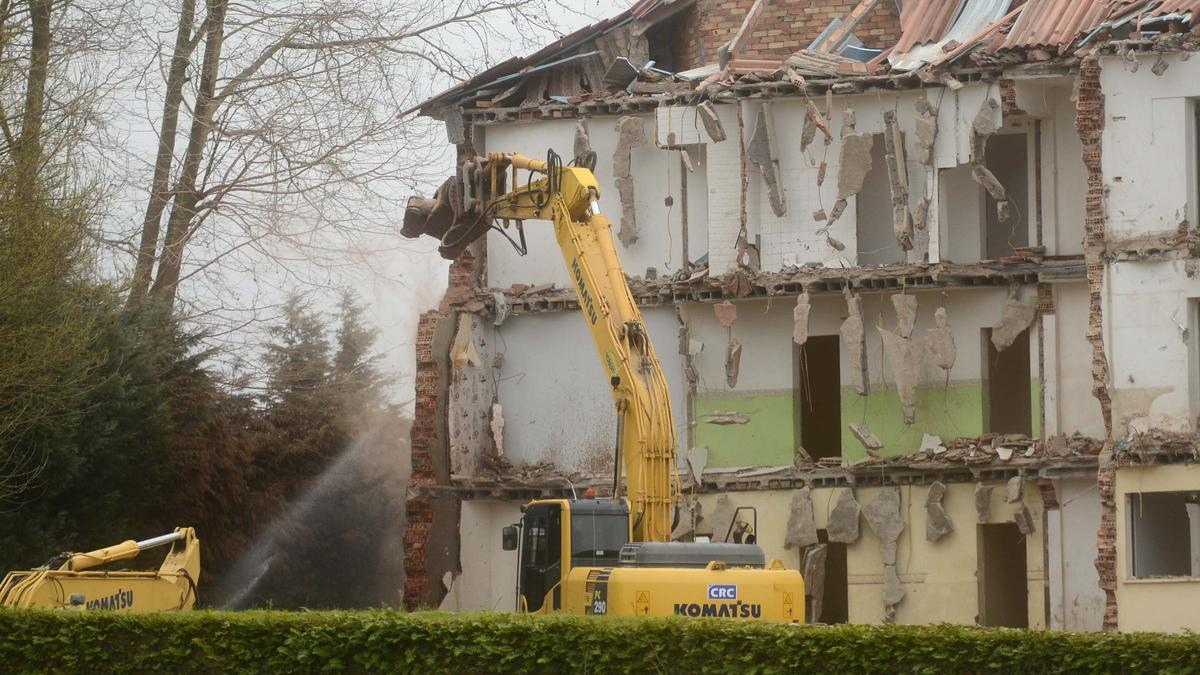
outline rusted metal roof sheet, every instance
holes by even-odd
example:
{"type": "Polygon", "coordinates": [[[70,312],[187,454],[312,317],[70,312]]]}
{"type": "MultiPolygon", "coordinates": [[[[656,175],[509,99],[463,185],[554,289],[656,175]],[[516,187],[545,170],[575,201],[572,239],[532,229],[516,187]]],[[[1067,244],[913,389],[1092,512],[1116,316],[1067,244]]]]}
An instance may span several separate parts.
{"type": "Polygon", "coordinates": [[[1100,0],[1027,0],[1025,8],[1008,34],[995,48],[999,50],[1037,48],[1053,49],[1060,53],[1065,53],[1076,39],[1094,28],[1111,16],[1118,6],[1132,4],[1124,1],[1100,0]]]}
{"type": "Polygon", "coordinates": [[[912,0],[905,3],[901,14],[901,37],[893,47],[893,54],[904,54],[916,46],[931,43],[940,39],[955,17],[959,15],[964,5],[973,0],[912,0]]]}
{"type": "Polygon", "coordinates": [[[936,42],[918,44],[902,54],[894,50],[888,59],[891,66],[897,70],[911,70],[938,59],[945,53],[943,47],[952,41],[961,44],[969,43],[984,29],[1002,18],[1009,10],[1011,0],[967,0],[965,6],[960,7],[952,23],[936,42]]]}
{"type": "Polygon", "coordinates": [[[1193,23],[1198,14],[1200,16],[1200,0],[1168,0],[1147,13],[1150,16],[1157,17],[1171,15],[1180,15],[1190,13],[1193,15],[1193,23]]]}

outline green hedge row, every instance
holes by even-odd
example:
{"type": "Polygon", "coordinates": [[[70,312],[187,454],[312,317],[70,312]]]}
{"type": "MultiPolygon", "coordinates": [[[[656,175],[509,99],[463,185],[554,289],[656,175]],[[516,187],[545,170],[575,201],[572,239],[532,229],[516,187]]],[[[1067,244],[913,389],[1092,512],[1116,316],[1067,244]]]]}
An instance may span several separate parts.
{"type": "Polygon", "coordinates": [[[810,627],[708,620],[536,617],[496,614],[401,613],[386,611],[293,613],[268,611],[235,613],[200,612],[178,615],[124,615],[30,611],[0,611],[0,672],[209,672],[586,673],[796,673],[921,672],[932,673],[1145,672],[1200,673],[1200,635],[1106,635],[967,628],[959,626],[879,627],[856,626],[810,627]]]}

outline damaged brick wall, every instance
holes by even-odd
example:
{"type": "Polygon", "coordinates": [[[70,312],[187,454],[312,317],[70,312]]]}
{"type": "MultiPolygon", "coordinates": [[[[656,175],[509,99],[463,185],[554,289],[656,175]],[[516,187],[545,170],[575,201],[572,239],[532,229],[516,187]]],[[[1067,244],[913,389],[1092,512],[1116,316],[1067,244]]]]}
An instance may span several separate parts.
{"type": "MultiPolygon", "coordinates": [[[[843,19],[855,4],[841,0],[823,0],[803,4],[788,0],[764,0],[766,4],[750,34],[745,58],[782,59],[809,45],[834,19],[843,19]]],[[[694,54],[695,62],[688,67],[696,67],[717,61],[718,50],[737,32],[746,14],[754,4],[754,0],[697,0],[695,10],[699,27],[694,54]]],[[[853,32],[867,47],[886,48],[896,43],[900,35],[900,21],[892,2],[880,2],[858,25],[853,32]]]]}
{"type": "Polygon", "coordinates": [[[1092,393],[1099,403],[1106,434],[1104,447],[1100,455],[1097,480],[1102,512],[1097,537],[1097,557],[1095,563],[1099,578],[1099,584],[1107,597],[1102,628],[1107,631],[1117,630],[1115,462],[1112,457],[1113,442],[1112,435],[1111,402],[1108,389],[1109,367],[1103,341],[1103,319],[1102,290],[1105,268],[1106,192],[1102,168],[1102,137],[1104,125],[1104,97],[1100,82],[1101,67],[1097,56],[1093,54],[1083,59],[1077,79],[1076,102],[1076,128],[1083,146],[1082,156],[1087,172],[1084,252],[1090,301],[1087,335],[1093,354],[1092,372],[1093,382],[1092,393]]]}
{"type": "Polygon", "coordinates": [[[486,258],[484,246],[477,244],[467,249],[450,267],[448,289],[438,309],[423,313],[418,323],[415,351],[416,360],[414,421],[410,433],[412,472],[412,485],[406,505],[407,522],[404,538],[406,580],[403,600],[409,609],[438,606],[447,590],[443,582],[446,574],[454,577],[461,573],[459,554],[459,499],[448,495],[432,496],[428,487],[450,484],[449,430],[447,412],[451,375],[450,350],[462,313],[450,308],[473,296],[483,274],[486,258]]]}

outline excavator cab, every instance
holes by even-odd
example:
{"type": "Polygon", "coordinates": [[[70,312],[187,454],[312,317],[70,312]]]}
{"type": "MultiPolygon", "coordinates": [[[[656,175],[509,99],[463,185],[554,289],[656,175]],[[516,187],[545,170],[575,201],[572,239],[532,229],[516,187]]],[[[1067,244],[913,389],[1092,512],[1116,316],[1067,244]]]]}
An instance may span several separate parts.
{"type": "Polygon", "coordinates": [[[562,606],[562,582],[574,567],[612,567],[618,564],[622,547],[631,541],[629,511],[625,501],[591,499],[575,500],[538,500],[526,505],[520,524],[503,528],[502,541],[504,550],[518,550],[518,582],[517,595],[518,611],[533,613],[559,610],[562,606]]]}

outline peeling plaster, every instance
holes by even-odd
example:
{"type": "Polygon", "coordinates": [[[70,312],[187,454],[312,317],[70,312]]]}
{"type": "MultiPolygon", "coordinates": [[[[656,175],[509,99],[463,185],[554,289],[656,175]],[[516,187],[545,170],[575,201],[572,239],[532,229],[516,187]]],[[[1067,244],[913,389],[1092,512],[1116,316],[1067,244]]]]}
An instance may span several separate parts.
{"type": "Polygon", "coordinates": [[[926,539],[931,542],[935,542],[954,531],[954,525],[943,505],[943,501],[947,486],[940,482],[935,482],[930,485],[925,504],[927,516],[926,525],[926,539]]]}
{"type": "Polygon", "coordinates": [[[762,175],[768,190],[769,201],[773,212],[777,217],[785,216],[787,208],[786,200],[779,173],[778,164],[774,157],[774,142],[771,130],[770,109],[769,104],[763,104],[758,113],[754,130],[746,150],[747,159],[757,167],[762,175]]]}
{"type": "Polygon", "coordinates": [[[863,397],[869,394],[869,376],[867,370],[867,360],[864,319],[862,315],[862,303],[861,298],[854,295],[847,286],[844,290],[847,307],[848,315],[839,330],[842,344],[848,355],[850,363],[850,368],[848,374],[849,382],[855,392],[863,397]]]}
{"type": "Polygon", "coordinates": [[[793,491],[784,541],[784,548],[788,550],[810,546],[818,543],[818,538],[810,489],[806,486],[793,491]]]}
{"type": "Polygon", "coordinates": [[[857,542],[860,537],[860,529],[859,522],[861,511],[861,506],[855,498],[853,491],[849,488],[842,488],[839,492],[835,506],[829,515],[826,530],[830,542],[851,544],[857,542]]]}
{"type": "Polygon", "coordinates": [[[871,530],[880,540],[880,547],[884,576],[884,623],[893,623],[895,618],[895,608],[904,597],[905,591],[896,571],[898,540],[905,527],[899,488],[882,490],[863,509],[863,513],[871,530]]]}
{"type": "Polygon", "coordinates": [[[625,116],[619,119],[616,128],[618,138],[613,158],[613,174],[621,205],[621,226],[617,237],[627,249],[638,241],[639,235],[636,218],[634,182],[631,173],[631,148],[644,144],[644,125],[641,117],[625,116]]]}
{"type": "Polygon", "coordinates": [[[990,512],[991,498],[993,487],[978,483],[976,486],[974,494],[975,500],[975,507],[978,523],[986,523],[990,521],[990,512]]]}

